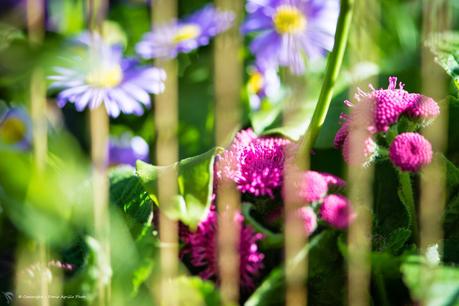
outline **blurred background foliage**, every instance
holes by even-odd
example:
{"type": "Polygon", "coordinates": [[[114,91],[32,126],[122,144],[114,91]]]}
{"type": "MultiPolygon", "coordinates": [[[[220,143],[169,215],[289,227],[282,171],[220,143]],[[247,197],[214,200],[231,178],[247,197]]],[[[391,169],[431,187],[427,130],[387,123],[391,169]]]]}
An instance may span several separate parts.
{"type": "MultiPolygon", "coordinates": [[[[159,244],[154,226],[155,210],[144,186],[131,167],[115,169],[110,173],[111,267],[97,242],[90,236],[91,184],[90,150],[87,112],[79,113],[70,105],[60,111],[56,106],[51,94],[48,102],[49,148],[46,171],[40,175],[34,170],[32,153],[0,147],[0,292],[14,291],[16,252],[23,245],[36,251],[36,241],[46,241],[55,257],[74,265],[74,270],[65,272],[64,293],[94,296],[96,279],[113,276],[113,298],[119,304],[152,305],[151,292],[147,282],[158,270],[156,258],[159,244]]],[[[314,149],[311,168],[344,176],[345,170],[340,152],[332,148],[333,138],[339,126],[338,116],[344,109],[343,101],[348,98],[351,84],[357,82],[365,84],[367,79],[377,79],[383,88],[389,75],[397,75],[409,91],[422,93],[420,67],[423,42],[421,38],[421,0],[380,0],[381,28],[378,34],[367,33],[371,45],[359,47],[375,53],[378,62],[367,61],[354,66],[346,59],[329,112],[314,149]]],[[[0,112],[10,105],[21,105],[28,108],[30,75],[35,66],[48,71],[56,65],[65,52],[70,52],[67,41],[86,28],[83,0],[47,0],[47,30],[44,45],[30,46],[27,40],[24,6],[20,1],[1,1],[0,17],[0,112]]],[[[397,176],[390,166],[381,163],[376,166],[376,179],[374,183],[375,213],[373,244],[374,252],[372,289],[375,293],[374,305],[405,305],[409,300],[408,288],[401,283],[400,266],[404,257],[395,256],[412,253],[413,244],[405,229],[407,215],[397,195],[397,176]],[[382,293],[381,281],[389,294],[389,298],[382,293]]],[[[214,119],[215,101],[213,83],[213,57],[212,44],[189,54],[179,56],[179,151],[181,159],[208,152],[215,147],[214,119]]],[[[319,93],[324,73],[325,60],[309,64],[305,76],[304,101],[292,122],[283,126],[281,118],[287,109],[282,101],[264,101],[259,111],[250,110],[246,87],[241,94],[243,112],[241,122],[243,127],[252,126],[258,133],[279,133],[297,140],[307,126],[319,93]]],[[[346,251],[343,236],[324,231],[310,247],[310,295],[314,305],[341,305],[344,300],[341,294],[345,273],[343,264],[346,251]]],[[[459,265],[459,169],[459,131],[454,124],[459,118],[458,88],[454,83],[454,74],[449,89],[449,115],[448,146],[445,155],[448,159],[448,204],[445,216],[445,243],[444,260],[459,265]]],[[[134,55],[134,45],[150,27],[150,9],[144,0],[112,0],[107,18],[118,24],[121,35],[125,36],[127,54],[134,55]]],[[[112,135],[121,135],[127,131],[141,136],[150,144],[151,160],[155,160],[154,152],[155,132],[153,117],[154,103],[153,109],[140,117],[122,115],[111,121],[110,131],[112,135]]],[[[183,292],[186,305],[218,305],[219,299],[213,284],[194,277],[177,279],[177,288],[183,292]]],[[[278,305],[279,292],[284,290],[282,268],[266,272],[266,286],[260,287],[246,305],[278,305]]],[[[418,296],[421,285],[413,281],[413,274],[418,273],[417,260],[411,260],[402,266],[406,283],[418,296]]],[[[179,16],[186,16],[209,2],[205,0],[179,0],[179,16]]],[[[453,29],[459,29],[459,1],[451,0],[453,29]]],[[[247,68],[253,59],[245,48],[241,53],[247,68]]],[[[458,66],[450,69],[449,74],[459,73],[459,55],[456,51],[458,66]]],[[[459,292],[457,282],[445,284],[459,292]]],[[[68,300],[66,305],[77,305],[83,301],[68,300]]],[[[456,305],[445,300],[435,305],[456,305]]],[[[244,82],[248,81],[248,67],[244,74],[244,82]]],[[[453,273],[457,281],[457,268],[453,273]]]]}

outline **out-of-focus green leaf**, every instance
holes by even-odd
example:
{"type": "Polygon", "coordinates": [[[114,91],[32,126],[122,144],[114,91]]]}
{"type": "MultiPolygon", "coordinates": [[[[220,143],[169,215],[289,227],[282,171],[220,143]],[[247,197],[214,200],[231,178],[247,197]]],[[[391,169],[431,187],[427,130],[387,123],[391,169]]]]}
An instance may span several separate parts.
{"type": "Polygon", "coordinates": [[[459,305],[459,269],[454,267],[442,266],[430,266],[424,263],[420,257],[409,257],[402,265],[401,270],[403,274],[404,283],[409,287],[413,299],[418,300],[423,300],[427,306],[455,306],[459,305]]]}
{"type": "Polygon", "coordinates": [[[53,1],[48,1],[49,19],[53,29],[65,35],[74,35],[78,33],[84,29],[85,23],[85,13],[84,8],[85,0],[51,0],[53,1]]]}
{"type": "Polygon", "coordinates": [[[17,39],[24,39],[25,37],[21,30],[12,26],[8,24],[0,23],[0,51],[7,49],[11,42],[17,39]]]}
{"type": "Polygon", "coordinates": [[[170,166],[162,167],[151,165],[141,161],[137,161],[137,174],[154,203],[158,205],[162,211],[171,218],[179,220],[194,229],[199,223],[204,216],[210,205],[212,193],[214,159],[216,152],[216,148],[201,155],[182,160],[170,166]],[[162,175],[168,174],[177,176],[178,194],[170,200],[166,210],[158,200],[158,178],[162,175]]]}
{"type": "Polygon", "coordinates": [[[130,229],[136,239],[144,230],[144,226],[150,224],[151,220],[153,208],[153,203],[143,186],[139,178],[135,173],[135,169],[129,166],[121,166],[111,170],[109,175],[110,185],[110,202],[124,211],[125,215],[124,215],[130,229]]]}
{"type": "Polygon", "coordinates": [[[181,294],[177,295],[179,299],[177,305],[190,306],[217,306],[221,305],[221,300],[220,295],[217,289],[214,284],[209,281],[205,281],[198,277],[181,276],[172,281],[175,290],[181,294]]]}
{"type": "Polygon", "coordinates": [[[459,88],[459,32],[445,32],[441,33],[435,33],[431,36],[427,42],[427,44],[435,55],[435,59],[440,66],[453,78],[455,85],[459,88]]]}

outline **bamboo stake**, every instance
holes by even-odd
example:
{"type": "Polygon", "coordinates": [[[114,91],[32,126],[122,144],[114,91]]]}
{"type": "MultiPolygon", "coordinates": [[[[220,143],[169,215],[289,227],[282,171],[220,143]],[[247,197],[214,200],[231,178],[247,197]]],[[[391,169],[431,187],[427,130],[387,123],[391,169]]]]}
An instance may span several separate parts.
{"type": "MultiPolygon", "coordinates": [[[[160,212],[159,225],[159,231],[161,243],[160,256],[161,275],[160,284],[160,304],[173,306],[178,305],[180,299],[179,294],[173,286],[172,280],[178,276],[179,257],[178,242],[178,226],[177,221],[169,219],[162,211],[167,209],[167,205],[172,205],[172,199],[177,193],[177,173],[170,171],[159,177],[158,182],[158,187],[159,201],[163,207],[160,212]]],[[[178,122],[178,64],[176,59],[157,61],[157,65],[162,67],[165,71],[167,75],[167,79],[165,83],[165,92],[156,96],[155,103],[155,119],[157,135],[156,151],[157,159],[157,164],[161,166],[170,165],[174,163],[178,160],[178,142],[177,138],[178,122]]],[[[152,0],[152,13],[153,27],[162,25],[175,19],[177,12],[177,0],[152,0]]]]}
{"type": "MultiPolygon", "coordinates": [[[[298,261],[297,256],[308,242],[308,238],[305,232],[303,223],[298,212],[301,206],[308,204],[299,200],[295,186],[297,186],[297,173],[298,169],[289,164],[296,156],[289,156],[295,153],[286,149],[286,159],[284,167],[284,184],[283,182],[285,213],[285,226],[284,230],[285,242],[286,290],[286,306],[307,305],[307,288],[306,283],[308,275],[308,254],[302,259],[298,261]],[[295,261],[295,265],[288,264],[295,261]]],[[[304,101],[306,86],[304,78],[297,77],[292,75],[287,72],[285,76],[285,81],[290,91],[290,95],[286,102],[283,120],[284,124],[294,117],[298,109],[304,101]]],[[[310,167],[310,148],[298,161],[298,166],[301,171],[307,171],[310,167]]]]}
{"type": "MultiPolygon", "coordinates": [[[[432,163],[422,170],[420,184],[420,191],[421,195],[419,208],[420,234],[420,250],[424,255],[428,248],[436,244],[438,245],[439,254],[443,254],[443,247],[442,243],[443,235],[443,215],[446,198],[446,171],[444,163],[439,159],[437,154],[433,159],[432,163]]],[[[422,60],[421,72],[422,74],[422,84],[423,94],[433,97],[436,101],[440,101],[447,96],[447,81],[444,73],[434,61],[433,55],[428,48],[424,46],[421,56],[422,60]]],[[[423,19],[422,40],[432,39],[432,35],[436,33],[448,30],[451,26],[450,9],[450,3],[447,1],[443,1],[423,0],[423,19]]],[[[447,142],[448,121],[448,106],[445,102],[441,107],[441,113],[432,124],[424,130],[424,135],[431,143],[434,152],[441,153],[445,151],[447,142]]],[[[422,271],[421,276],[421,282],[426,283],[428,278],[427,274],[431,272],[432,266],[427,265],[422,271]]],[[[420,305],[428,305],[429,296],[426,296],[420,300],[420,305]]]]}
{"type": "MultiPolygon", "coordinates": [[[[96,108],[91,110],[89,115],[90,119],[91,143],[91,156],[93,168],[93,211],[94,233],[96,240],[101,244],[101,250],[106,261],[104,264],[111,266],[110,228],[109,211],[108,205],[109,201],[108,162],[109,118],[103,102],[96,108]]],[[[89,28],[92,32],[101,34],[103,23],[108,5],[107,0],[88,0],[88,14],[89,28]]],[[[111,275],[103,275],[101,270],[97,285],[98,289],[97,305],[103,306],[107,305],[111,305],[111,275]]]]}
{"type": "MultiPolygon", "coordinates": [[[[231,11],[235,13],[235,26],[216,38],[214,51],[215,71],[216,121],[216,145],[225,145],[228,138],[240,125],[240,95],[242,84],[242,74],[243,64],[239,54],[242,47],[242,40],[237,26],[242,18],[243,3],[241,0],[215,0],[218,9],[231,11]]],[[[239,297],[240,279],[239,271],[240,261],[238,250],[241,229],[235,221],[236,215],[240,210],[240,197],[234,183],[226,182],[218,186],[218,195],[217,204],[219,213],[218,226],[218,266],[222,297],[224,305],[238,304],[239,297]]]]}
{"type": "MultiPolygon", "coordinates": [[[[372,230],[371,223],[371,213],[373,200],[372,189],[374,170],[372,166],[362,168],[362,163],[365,157],[363,155],[366,138],[368,137],[367,131],[362,129],[350,132],[349,150],[350,162],[348,169],[349,198],[356,215],[354,222],[350,225],[348,233],[348,248],[349,252],[348,263],[348,304],[355,306],[365,306],[370,305],[370,283],[371,263],[370,259],[372,230]]],[[[380,22],[379,3],[374,0],[356,0],[355,7],[354,27],[351,37],[350,45],[351,65],[355,65],[366,61],[379,62],[377,50],[371,48],[376,42],[372,41],[372,37],[378,37],[380,30],[380,22]],[[361,49],[362,44],[366,46],[365,50],[361,49]]],[[[359,87],[365,88],[369,84],[355,84],[359,87]]],[[[383,288],[384,284],[381,280],[378,284],[383,288]]],[[[372,117],[370,113],[362,116],[372,117]]]]}
{"type": "MultiPolygon", "coordinates": [[[[38,176],[45,178],[44,174],[47,160],[47,130],[46,107],[46,91],[44,75],[41,69],[37,68],[32,73],[30,87],[30,97],[31,113],[33,129],[33,145],[35,168],[38,176]]],[[[29,40],[31,44],[38,45],[42,43],[45,31],[44,22],[45,2],[42,0],[27,0],[27,21],[29,40]]],[[[49,281],[47,273],[48,252],[44,237],[38,243],[38,263],[40,267],[39,290],[41,298],[39,302],[41,306],[49,306],[50,302],[48,298],[49,292],[49,281]]]]}

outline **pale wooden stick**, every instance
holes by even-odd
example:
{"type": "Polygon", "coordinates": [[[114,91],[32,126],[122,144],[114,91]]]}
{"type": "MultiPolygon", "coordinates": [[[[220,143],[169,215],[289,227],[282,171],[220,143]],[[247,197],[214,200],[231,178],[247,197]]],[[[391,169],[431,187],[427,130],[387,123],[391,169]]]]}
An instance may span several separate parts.
{"type": "MultiPolygon", "coordinates": [[[[445,185],[446,187],[446,172],[445,165],[439,157],[434,155],[432,163],[423,169],[421,173],[420,188],[420,201],[419,210],[420,232],[419,240],[421,253],[424,255],[428,248],[437,245],[439,253],[443,254],[443,246],[442,242],[443,236],[443,214],[445,206],[446,196],[445,185]]],[[[433,97],[436,101],[440,101],[447,96],[447,80],[444,73],[441,69],[434,61],[433,55],[425,45],[422,49],[422,64],[421,68],[422,78],[422,94],[433,97]]],[[[422,35],[423,41],[435,39],[435,33],[439,32],[446,31],[451,27],[449,1],[437,1],[423,0],[423,24],[422,35]]],[[[433,151],[441,153],[445,151],[447,143],[448,119],[448,106],[445,102],[441,107],[441,113],[430,126],[423,131],[424,135],[432,144],[433,151]]],[[[426,266],[421,275],[421,282],[428,282],[427,274],[431,273],[432,266],[426,266]]],[[[420,301],[420,305],[428,305],[428,296],[424,296],[420,301]]]]}
{"type": "MultiPolygon", "coordinates": [[[[216,145],[225,145],[228,139],[240,125],[240,95],[242,84],[242,74],[243,64],[239,55],[242,45],[242,40],[237,25],[233,27],[216,38],[214,50],[215,72],[216,116],[216,145]]],[[[238,251],[238,247],[240,236],[240,227],[235,221],[236,215],[240,210],[240,196],[234,184],[225,181],[218,188],[218,199],[217,203],[219,215],[218,224],[218,264],[222,298],[225,305],[237,304],[239,299],[240,276],[239,272],[240,258],[238,251]]],[[[242,14],[243,4],[242,0],[215,0],[217,8],[234,12],[236,16],[235,25],[239,24],[242,14]]]]}
{"type": "MultiPolygon", "coordinates": [[[[169,305],[173,306],[178,305],[180,292],[177,292],[173,286],[173,280],[178,274],[179,259],[178,240],[178,225],[177,221],[172,220],[165,215],[161,210],[167,210],[167,206],[171,205],[173,196],[177,194],[177,173],[170,171],[159,177],[158,186],[159,201],[163,207],[160,211],[159,226],[159,231],[161,243],[160,256],[161,275],[160,284],[160,303],[163,305],[169,305]]],[[[177,138],[178,120],[178,64],[176,59],[157,61],[157,65],[162,67],[168,75],[165,84],[165,92],[156,96],[155,103],[155,120],[157,135],[156,152],[158,165],[164,166],[174,164],[178,159],[178,142],[177,138]]],[[[177,0],[152,0],[152,13],[153,27],[158,26],[176,19],[177,9],[177,0]]]]}
{"type": "MultiPolygon", "coordinates": [[[[370,282],[371,264],[370,259],[372,230],[371,225],[371,213],[373,200],[372,191],[373,174],[374,170],[372,166],[366,167],[361,166],[364,158],[363,153],[366,139],[368,135],[367,130],[350,131],[349,154],[352,163],[348,168],[348,175],[349,197],[356,215],[354,222],[350,225],[348,233],[348,248],[349,252],[348,267],[348,304],[356,306],[366,306],[370,304],[370,282]]],[[[351,65],[357,65],[361,62],[370,61],[377,63],[379,59],[376,50],[370,47],[379,42],[371,40],[378,35],[380,30],[379,3],[374,0],[357,0],[354,19],[354,26],[350,42],[351,65]],[[363,44],[366,48],[362,49],[363,44]]],[[[364,80],[366,84],[355,84],[365,90],[368,85],[368,80],[364,80]]],[[[370,112],[366,117],[372,118],[370,112]]]]}

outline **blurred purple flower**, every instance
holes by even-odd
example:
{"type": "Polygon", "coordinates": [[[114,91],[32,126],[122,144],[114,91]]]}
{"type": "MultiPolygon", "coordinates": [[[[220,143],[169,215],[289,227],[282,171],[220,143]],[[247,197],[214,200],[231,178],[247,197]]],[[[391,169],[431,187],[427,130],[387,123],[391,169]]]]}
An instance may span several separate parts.
{"type": "Polygon", "coordinates": [[[209,44],[210,39],[220,33],[226,30],[233,24],[234,16],[232,12],[218,10],[212,4],[207,6],[181,21],[175,21],[158,27],[151,32],[146,33],[141,41],[137,44],[136,49],[137,53],[142,57],[147,59],[154,58],[172,58],[176,57],[178,53],[187,53],[199,47],[209,44]]]}
{"type": "MultiPolygon", "coordinates": [[[[185,245],[181,252],[184,255],[189,255],[191,266],[204,269],[199,274],[204,279],[218,279],[218,259],[217,222],[218,214],[215,209],[215,206],[212,206],[207,216],[198,226],[197,230],[194,232],[182,230],[181,236],[184,241],[185,245]]],[[[238,215],[235,221],[241,225],[240,238],[238,252],[240,255],[240,284],[242,288],[252,289],[256,286],[254,282],[263,267],[263,263],[264,255],[258,250],[257,242],[264,237],[263,235],[255,232],[250,226],[243,224],[243,217],[238,215]]]]}
{"type": "Polygon", "coordinates": [[[0,118],[0,143],[9,147],[21,150],[26,150],[31,148],[32,142],[32,123],[31,119],[25,109],[18,107],[14,107],[7,110],[0,118]]]}
{"type": "Polygon", "coordinates": [[[255,54],[258,66],[273,67],[282,66],[287,67],[295,74],[302,74],[304,70],[303,52],[311,58],[317,58],[333,48],[336,24],[339,13],[339,2],[334,0],[249,0],[246,6],[248,17],[242,28],[243,33],[257,32],[257,36],[250,45],[251,52],[255,54]]]}
{"type": "Polygon", "coordinates": [[[120,165],[128,165],[135,166],[137,160],[141,160],[147,162],[149,161],[149,147],[145,140],[139,136],[131,137],[128,135],[124,135],[119,138],[110,138],[109,147],[109,163],[111,166],[120,165]]]}
{"type": "Polygon", "coordinates": [[[271,99],[275,99],[279,94],[281,87],[280,80],[276,69],[272,68],[264,68],[255,66],[250,69],[249,74],[249,79],[247,83],[247,89],[249,97],[249,101],[251,109],[256,110],[260,108],[262,100],[265,98],[271,99]]]}
{"type": "Polygon", "coordinates": [[[67,102],[74,103],[77,111],[82,111],[86,108],[94,109],[103,103],[109,115],[113,117],[118,117],[120,113],[140,115],[144,112],[143,106],[150,106],[150,94],[157,94],[164,91],[165,72],[161,69],[152,67],[147,68],[139,66],[136,60],[122,58],[121,48],[108,46],[95,36],[93,41],[85,49],[85,57],[77,56],[71,58],[72,67],[55,67],[56,75],[48,77],[53,81],[51,87],[62,89],[57,98],[59,107],[63,107],[67,102]]]}
{"type": "Polygon", "coordinates": [[[429,141],[422,136],[421,134],[409,132],[410,133],[403,133],[396,136],[390,146],[389,152],[389,156],[393,164],[403,171],[417,172],[424,166],[430,164],[432,157],[432,147],[429,141]]]}

